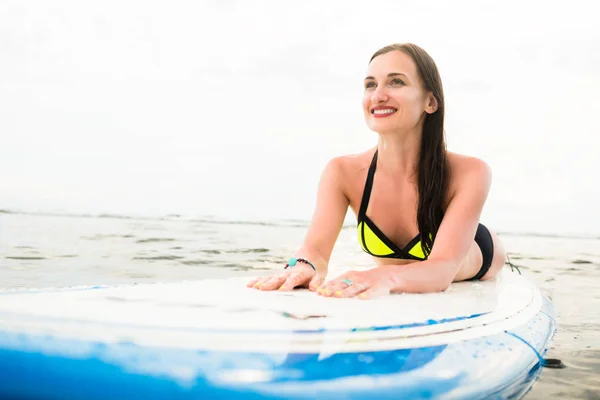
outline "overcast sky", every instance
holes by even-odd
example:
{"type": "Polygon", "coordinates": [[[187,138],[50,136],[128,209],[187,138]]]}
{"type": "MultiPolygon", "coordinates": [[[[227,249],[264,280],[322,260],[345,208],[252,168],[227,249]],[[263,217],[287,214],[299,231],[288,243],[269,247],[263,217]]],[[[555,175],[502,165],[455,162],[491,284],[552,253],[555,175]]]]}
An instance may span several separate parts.
{"type": "Polygon", "coordinates": [[[361,111],[362,79],[372,52],[393,42],[413,42],[425,48],[435,59],[442,74],[447,104],[447,136],[450,150],[480,157],[492,166],[494,177],[492,192],[484,213],[485,222],[502,230],[566,233],[600,233],[598,135],[600,72],[600,35],[595,14],[587,2],[451,1],[406,2],[394,1],[170,1],[4,1],[0,8],[0,208],[22,210],[102,213],[211,215],[224,218],[310,218],[318,179],[325,162],[333,156],[362,151],[376,144],[377,136],[366,128],[361,111]]]}

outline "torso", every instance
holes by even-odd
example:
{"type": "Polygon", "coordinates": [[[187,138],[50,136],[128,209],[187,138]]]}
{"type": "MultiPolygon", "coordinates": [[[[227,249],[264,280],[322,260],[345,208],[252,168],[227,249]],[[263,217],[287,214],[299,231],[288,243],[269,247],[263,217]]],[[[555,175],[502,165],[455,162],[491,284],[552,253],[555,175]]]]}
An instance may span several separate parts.
{"type": "MultiPolygon", "coordinates": [[[[418,190],[416,176],[400,178],[388,175],[378,169],[375,174],[371,195],[366,214],[389,239],[402,249],[419,233],[417,223],[418,190]]],[[[357,219],[359,211],[369,167],[374,156],[375,148],[364,153],[340,157],[344,179],[343,189],[352,209],[357,219]]],[[[451,172],[446,204],[447,206],[455,190],[453,175],[452,171],[463,170],[468,162],[469,157],[448,152],[448,158],[451,172]]],[[[387,258],[373,257],[379,265],[392,264],[408,264],[416,261],[393,258],[387,258]]]]}

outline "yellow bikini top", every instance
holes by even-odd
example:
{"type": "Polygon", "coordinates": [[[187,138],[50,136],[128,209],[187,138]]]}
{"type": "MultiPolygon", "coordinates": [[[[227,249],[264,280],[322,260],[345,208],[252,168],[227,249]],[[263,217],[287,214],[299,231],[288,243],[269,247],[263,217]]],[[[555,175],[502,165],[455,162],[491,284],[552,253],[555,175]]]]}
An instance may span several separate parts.
{"type": "Polygon", "coordinates": [[[400,248],[387,237],[373,222],[366,214],[367,209],[372,189],[378,154],[376,150],[369,169],[357,220],[358,220],[358,237],[360,245],[365,252],[373,256],[387,258],[409,259],[416,260],[424,260],[428,258],[429,251],[425,255],[421,246],[420,234],[411,240],[404,248],[400,248]]]}

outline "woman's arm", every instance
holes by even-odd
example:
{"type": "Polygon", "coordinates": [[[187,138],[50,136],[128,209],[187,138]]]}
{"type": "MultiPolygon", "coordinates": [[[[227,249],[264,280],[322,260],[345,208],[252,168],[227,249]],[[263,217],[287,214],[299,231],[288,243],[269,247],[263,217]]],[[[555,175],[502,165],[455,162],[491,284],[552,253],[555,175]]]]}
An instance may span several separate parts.
{"type": "Polygon", "coordinates": [[[338,157],[329,161],[322,173],[318,188],[316,205],[311,223],[302,245],[295,253],[295,257],[306,259],[314,265],[317,271],[316,277],[311,267],[304,264],[299,264],[287,270],[285,274],[279,274],[275,276],[263,278],[254,282],[252,286],[262,283],[261,290],[290,290],[298,286],[305,286],[310,282],[309,289],[316,290],[316,286],[324,280],[327,274],[329,260],[335,243],[341,230],[349,205],[349,201],[342,186],[346,180],[344,174],[343,159],[338,157]]]}
{"type": "Polygon", "coordinates": [[[341,158],[335,158],[328,163],[321,177],[318,188],[316,205],[311,222],[303,243],[296,253],[296,257],[306,258],[312,262],[322,276],[326,276],[329,260],[335,244],[341,230],[349,205],[349,201],[342,187],[344,180],[341,158]]]}
{"type": "Polygon", "coordinates": [[[473,267],[464,262],[472,246],[482,210],[488,195],[491,183],[491,171],[487,164],[478,159],[468,158],[453,174],[456,181],[456,190],[451,198],[438,232],[430,255],[426,261],[405,265],[395,265],[384,268],[390,268],[390,278],[392,282],[392,291],[405,292],[432,292],[445,290],[453,282],[461,267],[473,267]]]}

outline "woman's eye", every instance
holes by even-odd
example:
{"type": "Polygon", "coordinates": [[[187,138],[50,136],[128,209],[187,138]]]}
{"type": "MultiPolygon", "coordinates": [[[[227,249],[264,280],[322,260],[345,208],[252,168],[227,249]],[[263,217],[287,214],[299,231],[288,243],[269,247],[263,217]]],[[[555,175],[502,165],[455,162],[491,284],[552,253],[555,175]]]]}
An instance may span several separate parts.
{"type": "Polygon", "coordinates": [[[404,85],[404,83],[401,79],[395,78],[397,79],[394,79],[390,81],[390,85],[404,85]]]}
{"type": "Polygon", "coordinates": [[[375,87],[375,83],[373,82],[367,82],[365,85],[365,89],[367,89],[375,87]]]}

